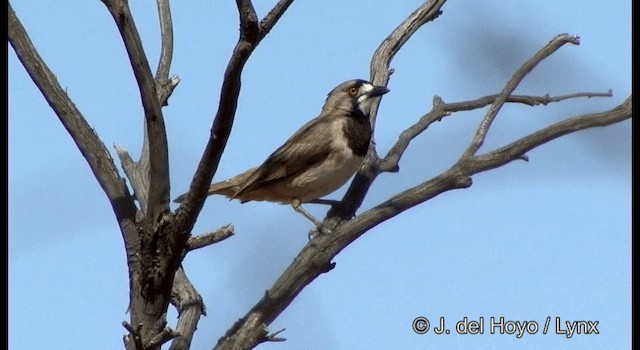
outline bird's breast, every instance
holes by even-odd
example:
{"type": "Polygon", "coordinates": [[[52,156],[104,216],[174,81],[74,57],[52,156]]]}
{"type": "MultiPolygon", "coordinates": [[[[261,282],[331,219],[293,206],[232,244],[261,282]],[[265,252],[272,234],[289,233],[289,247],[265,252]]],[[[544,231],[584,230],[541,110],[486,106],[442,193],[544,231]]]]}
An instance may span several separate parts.
{"type": "MultiPolygon", "coordinates": [[[[351,138],[364,136],[348,132],[350,122],[349,118],[338,118],[330,125],[331,131],[331,151],[325,160],[303,172],[288,185],[297,192],[299,192],[298,198],[303,202],[308,201],[322,197],[333,192],[342,186],[360,167],[364,158],[364,153],[359,150],[354,150],[353,146],[354,142],[351,138]]],[[[370,136],[370,132],[368,137],[364,137],[368,147],[370,136]]]]}
{"type": "Polygon", "coordinates": [[[333,192],[342,186],[360,167],[364,157],[355,156],[349,151],[332,153],[326,160],[302,173],[291,182],[289,186],[293,191],[298,193],[297,197],[301,202],[305,202],[322,197],[333,192]]]}
{"type": "Polygon", "coordinates": [[[360,113],[354,113],[349,117],[344,119],[342,127],[342,132],[347,145],[355,155],[363,157],[366,155],[369,147],[372,133],[372,129],[368,115],[364,115],[360,113]]]}

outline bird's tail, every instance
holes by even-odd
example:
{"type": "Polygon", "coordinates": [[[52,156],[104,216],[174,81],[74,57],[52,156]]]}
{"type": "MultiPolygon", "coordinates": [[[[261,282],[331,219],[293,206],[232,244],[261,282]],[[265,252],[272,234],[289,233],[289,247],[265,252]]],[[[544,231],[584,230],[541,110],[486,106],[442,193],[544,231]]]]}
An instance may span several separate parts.
{"type": "MultiPolygon", "coordinates": [[[[243,173],[224,181],[212,184],[210,186],[207,193],[207,196],[214,195],[223,195],[229,198],[233,199],[238,192],[242,187],[242,185],[246,179],[252,172],[256,168],[253,168],[243,173]]],[[[176,203],[181,203],[186,197],[188,193],[184,193],[173,200],[176,203]]]]}
{"type": "MultiPolygon", "coordinates": [[[[227,181],[218,183],[212,184],[208,190],[207,196],[219,194],[217,195],[223,195],[229,198],[233,197],[237,190],[237,186],[227,183],[227,181]]],[[[177,197],[174,201],[175,203],[179,203],[183,202],[186,197],[188,192],[177,197]]]]}

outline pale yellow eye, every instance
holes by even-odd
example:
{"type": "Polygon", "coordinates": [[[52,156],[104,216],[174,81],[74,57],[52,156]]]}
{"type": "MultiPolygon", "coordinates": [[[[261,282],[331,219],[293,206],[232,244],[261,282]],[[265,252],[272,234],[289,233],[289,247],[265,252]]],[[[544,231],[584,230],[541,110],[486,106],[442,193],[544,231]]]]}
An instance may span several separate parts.
{"type": "Polygon", "coordinates": [[[358,91],[359,90],[355,87],[351,87],[349,90],[349,94],[352,95],[356,95],[358,91]]]}

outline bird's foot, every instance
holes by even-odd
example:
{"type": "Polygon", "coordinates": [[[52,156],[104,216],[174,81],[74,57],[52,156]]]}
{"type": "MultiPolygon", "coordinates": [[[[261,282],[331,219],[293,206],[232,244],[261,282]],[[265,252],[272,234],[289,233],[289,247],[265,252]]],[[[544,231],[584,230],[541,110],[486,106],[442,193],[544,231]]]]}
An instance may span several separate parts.
{"type": "Polygon", "coordinates": [[[293,209],[315,224],[316,227],[309,232],[309,239],[313,238],[317,234],[330,234],[332,231],[324,225],[324,224],[309,213],[302,207],[300,201],[294,200],[291,205],[293,209]]]}
{"type": "Polygon", "coordinates": [[[322,224],[318,226],[316,226],[308,232],[308,239],[311,240],[316,237],[320,235],[331,234],[332,232],[333,231],[324,225],[322,224]]]}

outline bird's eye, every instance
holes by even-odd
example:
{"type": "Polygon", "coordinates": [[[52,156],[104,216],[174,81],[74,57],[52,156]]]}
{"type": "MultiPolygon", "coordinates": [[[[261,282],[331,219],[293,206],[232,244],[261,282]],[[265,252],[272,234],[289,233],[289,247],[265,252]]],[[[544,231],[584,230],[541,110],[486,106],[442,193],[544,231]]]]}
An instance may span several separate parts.
{"type": "Polygon", "coordinates": [[[358,91],[359,90],[355,87],[351,87],[349,90],[349,94],[352,95],[356,95],[358,91]]]}

